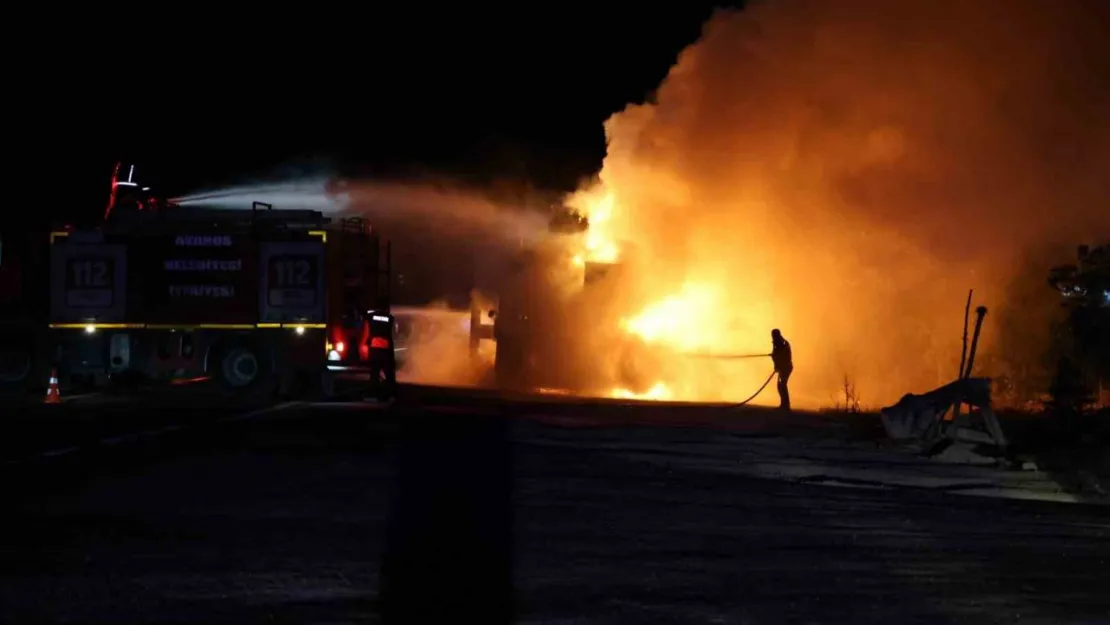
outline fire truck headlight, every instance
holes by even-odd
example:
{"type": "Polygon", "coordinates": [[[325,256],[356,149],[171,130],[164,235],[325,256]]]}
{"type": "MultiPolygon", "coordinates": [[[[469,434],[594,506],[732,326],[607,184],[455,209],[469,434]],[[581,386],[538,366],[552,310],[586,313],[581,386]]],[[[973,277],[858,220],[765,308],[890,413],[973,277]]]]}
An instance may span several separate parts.
{"type": "Polygon", "coordinates": [[[302,335],[306,332],[304,326],[296,326],[295,329],[295,333],[298,335],[302,335]]]}
{"type": "Polygon", "coordinates": [[[333,349],[328,352],[327,357],[328,361],[338,361],[342,359],[338,351],[333,349]]]}
{"type": "Polygon", "coordinates": [[[93,334],[96,330],[96,329],[95,325],[91,324],[85,326],[85,332],[88,334],[93,334]]]}

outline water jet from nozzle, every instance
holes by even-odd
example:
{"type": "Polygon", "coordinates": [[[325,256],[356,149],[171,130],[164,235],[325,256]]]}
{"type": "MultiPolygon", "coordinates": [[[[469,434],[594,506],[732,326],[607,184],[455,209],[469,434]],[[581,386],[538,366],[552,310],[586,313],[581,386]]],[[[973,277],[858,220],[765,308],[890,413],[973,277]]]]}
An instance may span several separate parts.
{"type": "Polygon", "coordinates": [[[318,177],[284,181],[237,185],[221,189],[213,189],[196,192],[171,200],[178,205],[233,210],[249,210],[255,201],[270,204],[279,209],[317,210],[327,214],[338,214],[348,209],[348,197],[342,184],[326,177],[318,177]]]}

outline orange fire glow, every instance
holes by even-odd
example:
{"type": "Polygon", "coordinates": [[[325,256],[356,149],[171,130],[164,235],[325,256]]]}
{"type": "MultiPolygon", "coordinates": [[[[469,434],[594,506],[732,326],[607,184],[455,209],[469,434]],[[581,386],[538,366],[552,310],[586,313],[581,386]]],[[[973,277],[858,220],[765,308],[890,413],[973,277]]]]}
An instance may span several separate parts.
{"type": "Polygon", "coordinates": [[[649,390],[643,393],[637,393],[627,389],[616,389],[612,391],[611,396],[617,399],[640,400],[663,401],[669,400],[674,397],[666,385],[661,382],[651,387],[649,390]]]}
{"type": "MultiPolygon", "coordinates": [[[[617,207],[614,193],[598,188],[582,191],[569,202],[590,218],[590,229],[573,254],[573,265],[583,265],[584,261],[604,263],[620,262],[632,265],[632,280],[649,283],[646,300],[640,306],[628,293],[617,303],[616,324],[623,334],[641,344],[644,349],[630,357],[634,360],[646,353],[651,353],[650,364],[658,381],[638,390],[618,386],[609,391],[610,397],[637,400],[725,401],[752,393],[770,372],[770,361],[758,362],[717,361],[690,358],[694,354],[727,356],[744,352],[765,353],[770,351],[765,336],[769,331],[771,314],[768,307],[756,303],[743,307],[730,306],[730,292],[714,281],[687,281],[676,285],[671,293],[649,285],[653,281],[643,278],[644,265],[622,253],[611,219],[617,207]]],[[[606,346],[594,353],[618,353],[627,358],[627,354],[606,346]]],[[[775,399],[768,395],[754,402],[763,405],[772,404],[775,399]]],[[[643,368],[645,363],[633,363],[636,368],[643,368]]]]}
{"type": "MultiPolygon", "coordinates": [[[[744,11],[721,11],[705,26],[702,39],[684,51],[650,104],[632,105],[607,121],[608,154],[598,180],[569,197],[568,204],[590,218],[590,227],[572,263],[619,261],[630,268],[612,314],[623,333],[651,349],[654,383],[644,394],[614,389],[613,396],[723,401],[748,396],[770,373],[770,360],[690,359],[683,353],[769,353],[771,328],[780,328],[794,348],[793,396],[802,408],[832,405],[846,377],[852,379],[867,405],[875,406],[940,385],[954,377],[959,355],[964,297],[970,287],[992,310],[979,353],[982,368],[1024,366],[996,343],[995,320],[1020,315],[1005,295],[1018,278],[1043,282],[1043,275],[1019,276],[1019,262],[1036,249],[1082,242],[1089,233],[1110,231],[1106,104],[1110,100],[1089,51],[1109,48],[1072,2],[1038,3],[850,0],[836,3],[803,1],[755,4],[744,11]],[[1062,81],[1073,100],[1059,106],[1062,81]]],[[[755,403],[775,403],[773,388],[755,403]]]]}

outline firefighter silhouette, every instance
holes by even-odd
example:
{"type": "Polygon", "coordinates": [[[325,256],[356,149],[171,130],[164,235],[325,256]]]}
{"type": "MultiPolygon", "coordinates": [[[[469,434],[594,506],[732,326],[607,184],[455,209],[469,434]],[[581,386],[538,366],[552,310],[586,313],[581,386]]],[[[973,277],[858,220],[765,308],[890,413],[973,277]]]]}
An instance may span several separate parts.
{"type": "Polygon", "coordinates": [[[386,401],[395,397],[396,387],[396,366],[394,346],[394,317],[390,314],[371,310],[368,320],[369,330],[367,341],[370,376],[369,384],[371,395],[380,401],[386,401]]]}
{"type": "Polygon", "coordinates": [[[790,344],[782,335],[779,329],[773,329],[771,333],[773,349],[771,356],[774,364],[774,369],[778,376],[777,389],[780,396],[780,408],[790,411],[790,399],[788,383],[793,370],[792,351],[790,344]]]}

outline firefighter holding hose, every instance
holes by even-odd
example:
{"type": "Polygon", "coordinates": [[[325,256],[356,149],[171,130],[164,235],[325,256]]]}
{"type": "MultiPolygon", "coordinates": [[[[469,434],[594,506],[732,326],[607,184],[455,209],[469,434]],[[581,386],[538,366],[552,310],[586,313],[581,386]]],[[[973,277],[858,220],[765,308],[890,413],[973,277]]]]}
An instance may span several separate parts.
{"type": "Polygon", "coordinates": [[[772,338],[773,350],[771,354],[775,372],[778,376],[777,387],[780,398],[780,409],[790,411],[790,398],[788,386],[788,382],[793,370],[791,345],[782,335],[779,329],[773,329],[771,333],[772,338]]]}

